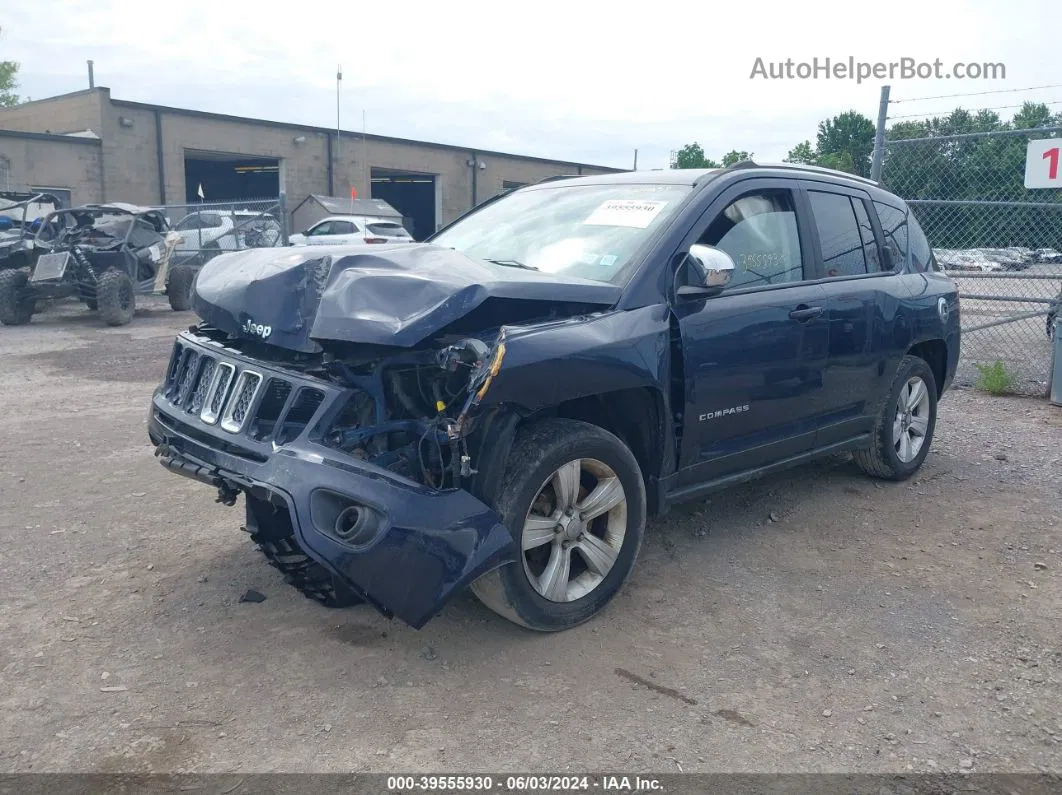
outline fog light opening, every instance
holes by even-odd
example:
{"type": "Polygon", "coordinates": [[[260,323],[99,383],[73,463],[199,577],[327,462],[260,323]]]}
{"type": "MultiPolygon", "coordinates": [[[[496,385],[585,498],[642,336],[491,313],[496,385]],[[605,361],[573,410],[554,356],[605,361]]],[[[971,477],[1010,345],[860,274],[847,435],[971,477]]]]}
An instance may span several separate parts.
{"type": "Polygon", "coordinates": [[[342,510],[338,515],[334,524],[334,533],[340,539],[357,543],[368,540],[367,536],[371,536],[371,512],[353,504],[342,510]]]}

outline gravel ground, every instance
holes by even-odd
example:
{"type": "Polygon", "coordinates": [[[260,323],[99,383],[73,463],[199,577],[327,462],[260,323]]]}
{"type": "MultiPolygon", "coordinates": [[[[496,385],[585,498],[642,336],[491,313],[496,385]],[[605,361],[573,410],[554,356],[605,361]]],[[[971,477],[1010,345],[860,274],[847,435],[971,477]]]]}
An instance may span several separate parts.
{"type": "Polygon", "coordinates": [[[194,319],[154,303],[129,326],[110,330],[75,304],[56,306],[27,326],[0,331],[0,771],[168,772],[605,770],[747,772],[1062,771],[1062,523],[1062,409],[1034,399],[988,397],[965,388],[950,393],[941,405],[938,438],[922,472],[906,484],[879,484],[860,475],[846,458],[834,458],[676,509],[652,525],[632,580],[604,615],[575,630],[543,637],[499,620],[467,595],[418,632],[363,608],[329,612],[286,587],[238,529],[242,512],[216,504],[210,489],[166,473],[153,459],[144,429],[149,395],[164,367],[174,331],[194,319]],[[267,596],[258,604],[237,601],[249,587],[267,596]]]}

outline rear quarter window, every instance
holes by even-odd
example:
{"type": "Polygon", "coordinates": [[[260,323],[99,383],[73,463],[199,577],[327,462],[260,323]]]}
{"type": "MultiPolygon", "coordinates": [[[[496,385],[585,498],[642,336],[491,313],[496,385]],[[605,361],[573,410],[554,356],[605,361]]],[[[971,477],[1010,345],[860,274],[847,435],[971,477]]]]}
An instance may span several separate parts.
{"type": "Polygon", "coordinates": [[[885,247],[890,253],[893,268],[898,268],[907,264],[909,249],[908,217],[906,212],[890,205],[874,201],[874,205],[883,231],[885,247]]]}
{"type": "Polygon", "coordinates": [[[908,216],[908,230],[910,259],[912,269],[918,272],[933,271],[939,270],[929,242],[912,211],[908,216]]]}
{"type": "Polygon", "coordinates": [[[369,223],[367,226],[368,231],[374,234],[393,236],[402,235],[406,235],[407,233],[404,227],[400,224],[389,222],[381,222],[377,223],[369,223]]]}

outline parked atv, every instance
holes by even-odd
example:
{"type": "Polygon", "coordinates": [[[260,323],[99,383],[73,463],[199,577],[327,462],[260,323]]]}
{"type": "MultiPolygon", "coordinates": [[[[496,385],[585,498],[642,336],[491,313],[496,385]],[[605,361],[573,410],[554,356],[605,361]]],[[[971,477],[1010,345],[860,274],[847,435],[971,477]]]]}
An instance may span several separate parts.
{"type": "Polygon", "coordinates": [[[37,258],[37,251],[34,247],[33,240],[40,221],[43,217],[60,209],[61,201],[53,195],[39,192],[24,192],[0,191],[0,270],[32,267],[37,258]]]}
{"type": "Polygon", "coordinates": [[[136,293],[149,294],[154,292],[156,277],[172,245],[167,239],[168,225],[164,215],[159,211],[122,203],[111,203],[58,210],[48,215],[42,222],[33,243],[37,258],[31,268],[0,271],[0,322],[6,325],[27,324],[41,301],[76,297],[101,316],[109,326],[127,325],[133,319],[136,293]]]}

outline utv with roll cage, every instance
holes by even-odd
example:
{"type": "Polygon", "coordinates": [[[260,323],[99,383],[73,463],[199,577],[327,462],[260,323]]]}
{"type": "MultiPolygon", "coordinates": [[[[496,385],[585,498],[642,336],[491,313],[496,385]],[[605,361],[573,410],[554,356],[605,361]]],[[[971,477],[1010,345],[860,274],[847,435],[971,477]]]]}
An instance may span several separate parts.
{"type": "Polygon", "coordinates": [[[170,230],[165,216],[158,210],[121,203],[84,205],[55,211],[44,218],[32,242],[36,258],[30,267],[0,272],[0,321],[5,325],[19,325],[28,323],[43,301],[76,297],[111,326],[127,325],[133,318],[137,294],[149,294],[153,292],[158,271],[166,256],[166,234],[170,230]]]}

